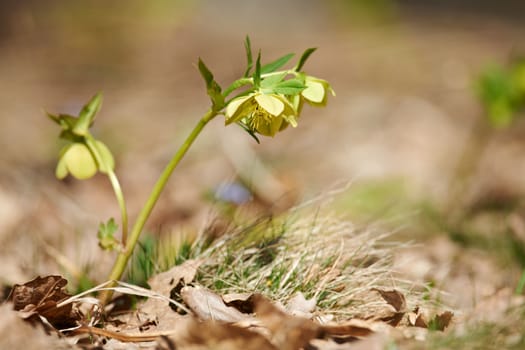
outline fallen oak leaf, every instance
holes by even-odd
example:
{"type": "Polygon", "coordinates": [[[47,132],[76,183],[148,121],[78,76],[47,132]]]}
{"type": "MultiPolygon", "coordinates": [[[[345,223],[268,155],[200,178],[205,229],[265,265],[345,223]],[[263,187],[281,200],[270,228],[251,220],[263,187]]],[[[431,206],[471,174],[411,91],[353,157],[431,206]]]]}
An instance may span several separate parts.
{"type": "Polygon", "coordinates": [[[153,276],[148,280],[148,285],[150,286],[151,290],[167,298],[175,301],[177,303],[172,303],[162,300],[154,298],[150,298],[140,306],[140,311],[152,315],[163,315],[167,314],[163,310],[169,305],[173,310],[180,314],[185,314],[187,310],[183,308],[180,304],[182,301],[180,297],[180,290],[186,285],[193,281],[200,265],[202,264],[202,260],[186,260],[183,264],[175,266],[169,270],[153,276]]]}
{"type": "Polygon", "coordinates": [[[266,298],[259,294],[255,294],[254,299],[255,311],[257,319],[261,320],[262,324],[270,331],[272,343],[278,348],[284,350],[294,350],[306,347],[312,339],[316,338],[322,335],[321,327],[309,319],[289,315],[273,304],[266,298]]]}
{"type": "Polygon", "coordinates": [[[404,295],[400,292],[394,289],[389,291],[383,290],[377,288],[373,288],[372,291],[374,291],[378,292],[385,301],[394,308],[396,312],[405,312],[406,310],[406,299],[404,295]]]}
{"type": "Polygon", "coordinates": [[[299,316],[307,318],[311,318],[313,316],[312,313],[315,309],[316,305],[316,300],[314,298],[307,300],[301,292],[297,292],[288,302],[286,305],[286,309],[289,311],[291,315],[295,316],[299,316]]]}
{"type": "Polygon", "coordinates": [[[250,314],[254,312],[254,304],[253,299],[254,293],[230,293],[222,296],[224,303],[228,306],[234,307],[238,310],[243,313],[250,314]]]}
{"type": "Polygon", "coordinates": [[[358,319],[352,319],[342,323],[338,324],[326,325],[321,325],[320,327],[323,333],[328,336],[333,337],[343,337],[364,338],[376,332],[372,328],[374,327],[375,323],[364,320],[358,319]]]}
{"type": "Polygon", "coordinates": [[[52,349],[59,350],[71,349],[71,344],[69,344],[63,339],[58,338],[56,334],[48,334],[40,327],[34,327],[28,322],[22,319],[17,311],[13,310],[13,303],[5,303],[0,306],[0,349],[18,349],[31,350],[52,349]]]}
{"type": "Polygon", "coordinates": [[[272,343],[280,349],[294,349],[307,348],[314,339],[327,338],[339,343],[343,343],[363,339],[377,333],[376,332],[387,333],[389,326],[381,322],[374,322],[358,319],[353,319],[341,324],[327,324],[321,325],[306,318],[289,315],[260,294],[255,294],[254,299],[256,316],[270,332],[272,336],[272,343]]]}
{"type": "Polygon", "coordinates": [[[311,349],[326,350],[381,350],[388,349],[392,341],[387,334],[383,333],[375,333],[365,338],[355,341],[350,344],[346,343],[339,343],[333,340],[329,339],[315,339],[311,341],[311,349]]]}
{"type": "Polygon", "coordinates": [[[181,341],[174,341],[177,349],[181,346],[184,349],[188,348],[195,349],[234,350],[275,350],[280,349],[276,347],[267,339],[263,335],[235,325],[221,322],[211,321],[198,322],[193,320],[181,341]]]}
{"type": "Polygon", "coordinates": [[[186,304],[195,314],[200,320],[212,320],[233,323],[244,321],[253,317],[242,313],[234,307],[227,306],[219,295],[206,288],[199,286],[187,286],[182,288],[180,293],[182,299],[186,304]]]}
{"type": "Polygon", "coordinates": [[[426,321],[424,316],[420,311],[419,307],[416,307],[413,311],[408,313],[407,317],[409,325],[421,328],[428,328],[428,324],[426,321]]]}
{"type": "Polygon", "coordinates": [[[450,311],[446,311],[436,316],[431,320],[429,321],[428,325],[428,329],[435,330],[444,331],[446,327],[448,327],[452,319],[453,315],[454,314],[450,311]]]}
{"type": "Polygon", "coordinates": [[[394,289],[392,290],[382,290],[377,288],[373,288],[372,291],[378,292],[383,299],[396,311],[394,312],[390,312],[385,316],[377,317],[376,319],[380,320],[394,327],[398,325],[404,317],[406,310],[406,299],[404,295],[400,292],[394,289]]]}
{"type": "Polygon", "coordinates": [[[399,324],[402,320],[405,314],[404,312],[395,312],[390,315],[378,318],[378,320],[382,321],[393,327],[395,327],[399,325],[399,324]]]}
{"type": "Polygon", "coordinates": [[[450,311],[446,311],[440,314],[435,315],[431,320],[427,322],[424,316],[417,307],[413,311],[408,314],[409,325],[417,327],[431,330],[435,330],[444,331],[445,328],[448,327],[453,317],[453,313],[450,311]]]}
{"type": "Polygon", "coordinates": [[[186,285],[193,281],[199,267],[203,261],[201,260],[186,260],[183,264],[175,266],[169,270],[158,274],[152,277],[147,281],[151,289],[169,298],[172,289],[177,286],[180,282],[186,285]]]}
{"type": "Polygon", "coordinates": [[[76,326],[81,317],[80,313],[73,309],[73,305],[69,304],[58,307],[57,304],[71,296],[64,291],[67,284],[67,280],[57,275],[51,275],[43,277],[39,276],[32,280],[21,285],[15,284],[7,300],[13,303],[13,307],[22,317],[30,322],[36,322],[41,321],[40,318],[44,318],[47,322],[42,322],[43,324],[48,323],[56,329],[62,329],[76,326]]]}

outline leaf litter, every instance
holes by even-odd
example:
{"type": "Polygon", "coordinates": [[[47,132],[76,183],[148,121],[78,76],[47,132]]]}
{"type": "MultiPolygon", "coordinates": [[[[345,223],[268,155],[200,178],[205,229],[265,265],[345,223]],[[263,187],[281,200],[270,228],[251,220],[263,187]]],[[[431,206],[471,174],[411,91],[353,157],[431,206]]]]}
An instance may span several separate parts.
{"type": "Polygon", "coordinates": [[[417,292],[411,291],[408,284],[394,277],[391,268],[392,245],[380,241],[385,237],[366,230],[359,231],[347,223],[318,215],[315,219],[281,223],[271,222],[274,234],[261,237],[262,228],[257,225],[225,235],[198,253],[198,257],[152,277],[148,282],[151,290],[120,282],[112,288],[108,282],[73,297],[63,291],[67,281],[59,276],[40,277],[21,285],[15,285],[9,299],[21,318],[43,325],[48,332],[52,330],[72,348],[91,349],[97,347],[104,349],[150,348],[161,349],[339,349],[382,348],[393,340],[412,335],[410,328],[444,330],[451,321],[453,314],[447,311],[427,319],[420,310],[429,307],[417,292]],[[110,308],[103,310],[89,294],[109,288],[118,293],[147,297],[131,312],[112,315],[110,308]],[[97,314],[106,312],[104,323],[97,314]]]}

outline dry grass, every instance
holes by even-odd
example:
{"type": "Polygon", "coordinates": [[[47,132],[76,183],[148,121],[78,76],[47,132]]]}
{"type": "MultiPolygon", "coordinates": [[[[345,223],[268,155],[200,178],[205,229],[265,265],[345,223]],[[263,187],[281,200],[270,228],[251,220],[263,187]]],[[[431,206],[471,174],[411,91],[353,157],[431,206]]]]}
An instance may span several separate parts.
{"type": "Polygon", "coordinates": [[[316,298],[318,310],[321,314],[332,314],[337,318],[358,316],[365,317],[374,317],[377,310],[384,309],[385,303],[372,288],[396,289],[406,295],[409,308],[425,302],[420,293],[415,291],[412,285],[399,279],[392,270],[392,259],[394,251],[404,248],[402,244],[385,240],[389,235],[372,228],[357,228],[349,222],[322,210],[314,210],[307,208],[285,214],[277,218],[267,218],[235,229],[215,241],[199,255],[208,259],[201,268],[198,277],[199,282],[222,293],[246,293],[259,292],[273,299],[285,303],[297,292],[302,292],[307,298],[316,298]]]}

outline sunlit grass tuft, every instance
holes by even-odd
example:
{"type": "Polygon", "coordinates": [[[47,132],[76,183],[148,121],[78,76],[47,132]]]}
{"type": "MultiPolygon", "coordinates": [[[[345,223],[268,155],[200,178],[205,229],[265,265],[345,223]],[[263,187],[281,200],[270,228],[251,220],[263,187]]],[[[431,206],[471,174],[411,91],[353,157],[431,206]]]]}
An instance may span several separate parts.
{"type": "Polygon", "coordinates": [[[409,308],[431,304],[436,301],[425,297],[425,288],[400,279],[392,269],[393,255],[409,245],[393,241],[390,233],[370,227],[360,228],[334,214],[329,210],[315,208],[316,203],[273,217],[261,217],[257,219],[236,219],[237,223],[221,227],[222,234],[202,234],[195,238],[178,234],[158,240],[153,244],[150,238],[142,243],[133,260],[129,281],[144,286],[149,276],[166,270],[190,258],[203,260],[195,281],[221,294],[234,293],[259,293],[284,304],[299,291],[308,299],[315,298],[318,314],[332,314],[335,318],[362,317],[372,317],[385,308],[385,303],[374,289],[396,289],[404,294],[409,308]]]}
{"type": "Polygon", "coordinates": [[[406,294],[410,305],[412,300],[418,299],[411,305],[425,303],[421,295],[409,290],[410,286],[396,278],[391,266],[394,250],[403,248],[402,244],[384,240],[389,234],[379,233],[371,229],[361,229],[354,226],[349,222],[319,211],[303,210],[279,217],[260,220],[252,224],[240,227],[221,237],[199,255],[207,261],[201,267],[197,278],[200,283],[223,294],[228,293],[249,293],[258,292],[285,304],[296,292],[302,292],[306,298],[315,298],[319,312],[342,317],[363,316],[374,315],[374,310],[385,306],[372,288],[397,289],[406,294]]]}

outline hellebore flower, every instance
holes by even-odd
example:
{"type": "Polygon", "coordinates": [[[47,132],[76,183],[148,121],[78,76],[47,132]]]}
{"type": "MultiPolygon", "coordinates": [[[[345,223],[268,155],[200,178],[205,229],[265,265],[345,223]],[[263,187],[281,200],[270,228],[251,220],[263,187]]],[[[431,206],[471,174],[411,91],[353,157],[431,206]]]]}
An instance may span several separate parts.
{"type": "Polygon", "coordinates": [[[91,178],[98,171],[106,173],[114,168],[114,160],[109,150],[106,145],[95,139],[94,145],[101,161],[100,163],[95,156],[85,143],[80,142],[76,142],[66,145],[61,151],[55,174],[58,179],[63,179],[69,174],[80,180],[91,178]]]}
{"type": "Polygon", "coordinates": [[[103,143],[93,138],[88,130],[92,125],[97,113],[100,109],[102,101],[102,95],[98,93],[84,106],[80,112],[78,117],[62,114],[55,115],[50,113],[47,114],[49,118],[59,125],[63,129],[59,137],[70,142],[62,148],[56,169],[55,174],[58,179],[63,179],[69,174],[78,179],[87,179],[93,176],[99,171],[106,174],[114,169],[114,159],[108,147],[103,143]]]}
{"type": "Polygon", "coordinates": [[[226,125],[236,122],[242,122],[253,131],[266,136],[273,136],[278,132],[284,130],[288,125],[297,126],[296,115],[296,111],[290,103],[284,96],[277,94],[264,94],[260,92],[253,92],[248,95],[237,97],[228,104],[225,111],[226,125]]]}

